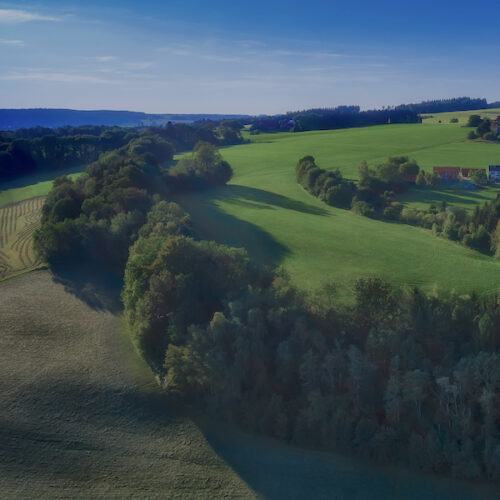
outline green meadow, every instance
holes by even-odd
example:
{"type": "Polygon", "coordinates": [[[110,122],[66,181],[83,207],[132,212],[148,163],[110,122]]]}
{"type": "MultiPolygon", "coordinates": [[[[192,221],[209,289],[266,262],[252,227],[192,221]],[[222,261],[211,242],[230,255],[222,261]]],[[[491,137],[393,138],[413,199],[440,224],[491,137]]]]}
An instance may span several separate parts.
{"type": "Polygon", "coordinates": [[[0,183],[0,207],[35,197],[47,195],[51,188],[54,179],[60,175],[67,175],[74,179],[81,174],[75,172],[83,171],[85,167],[78,167],[60,171],[56,173],[50,172],[22,177],[12,182],[0,183]]]}
{"type": "Polygon", "coordinates": [[[424,118],[424,123],[439,123],[440,120],[442,124],[449,123],[451,119],[459,119],[458,123],[461,125],[465,125],[467,122],[470,115],[474,114],[479,115],[484,118],[495,118],[500,115],[500,108],[490,108],[492,109],[487,109],[468,111],[448,112],[444,113],[432,114],[426,114],[422,115],[423,120],[424,118]]]}
{"type": "MultiPolygon", "coordinates": [[[[499,289],[500,262],[435,236],[425,230],[400,224],[371,220],[340,209],[327,206],[307,193],[296,183],[294,169],[299,157],[312,154],[321,168],[340,169],[345,177],[356,180],[359,163],[365,160],[374,165],[392,155],[406,155],[416,159],[422,169],[431,170],[434,165],[488,168],[489,164],[500,164],[500,145],[466,140],[467,128],[454,124],[425,122],[422,124],[381,126],[329,131],[318,131],[296,134],[286,133],[251,136],[251,143],[221,149],[223,154],[233,167],[235,174],[229,186],[215,190],[180,196],[177,200],[191,213],[196,229],[204,237],[247,249],[252,257],[265,264],[285,266],[297,286],[310,290],[316,290],[326,283],[335,283],[342,297],[349,297],[353,282],[361,276],[378,275],[396,284],[418,285],[428,291],[435,288],[465,293],[473,290],[488,293],[499,289]]],[[[437,200],[468,209],[495,197],[499,189],[493,187],[470,191],[454,186],[441,186],[435,189],[414,188],[399,198],[402,202],[424,208],[437,200]]],[[[19,201],[49,193],[55,174],[51,177],[23,178],[13,183],[0,185],[0,207],[19,201]]],[[[57,173],[77,177],[79,168],[57,173]]]]}
{"type": "MultiPolygon", "coordinates": [[[[312,154],[321,168],[338,169],[347,177],[356,180],[358,165],[364,160],[373,165],[392,155],[407,155],[417,160],[422,169],[431,169],[436,165],[483,167],[500,162],[500,145],[465,140],[467,129],[454,125],[424,123],[412,125],[392,125],[332,131],[319,131],[296,134],[264,134],[252,137],[252,143],[225,148],[221,153],[232,166],[235,174],[229,186],[212,191],[181,196],[178,200],[191,214],[196,228],[204,237],[247,248],[251,256],[264,263],[284,266],[299,287],[315,291],[325,283],[336,283],[340,296],[349,297],[353,282],[359,277],[377,275],[397,284],[417,285],[428,291],[433,289],[488,293],[499,290],[500,276],[500,261],[434,236],[426,230],[405,225],[372,220],[347,211],[327,206],[304,191],[296,182],[294,169],[299,157],[312,154]]],[[[423,206],[432,202],[432,197],[445,198],[449,203],[470,207],[496,195],[496,189],[470,191],[441,188],[432,195],[422,190],[412,190],[405,201],[423,206]]]]}

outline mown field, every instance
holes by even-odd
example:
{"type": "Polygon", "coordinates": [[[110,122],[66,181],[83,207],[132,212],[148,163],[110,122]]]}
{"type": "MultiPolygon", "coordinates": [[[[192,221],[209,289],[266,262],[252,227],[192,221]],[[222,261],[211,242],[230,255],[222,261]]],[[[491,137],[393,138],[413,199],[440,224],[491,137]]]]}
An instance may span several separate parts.
{"type": "Polygon", "coordinates": [[[42,264],[34,253],[32,245],[32,236],[35,229],[39,226],[43,201],[51,188],[54,178],[60,175],[68,175],[75,179],[85,167],[75,167],[57,172],[45,172],[22,177],[12,181],[0,183],[0,281],[17,274],[37,268],[42,264]]]}
{"type": "Polygon", "coordinates": [[[15,274],[38,267],[41,263],[36,256],[33,250],[32,243],[32,235],[34,231],[40,224],[41,210],[45,197],[39,196],[4,206],[0,210],[0,280],[7,278],[15,274]]]}
{"type": "Polygon", "coordinates": [[[473,484],[418,474],[391,467],[381,467],[334,455],[305,450],[270,440],[254,437],[180,409],[163,398],[150,371],[134,350],[121,321],[119,313],[111,313],[104,300],[90,301],[91,297],[104,289],[87,283],[74,290],[86,300],[74,296],[66,282],[56,282],[49,271],[37,271],[0,283],[0,495],[2,499],[61,498],[191,498],[338,499],[494,499],[498,490],[495,486],[473,484]]]}
{"type": "MultiPolygon", "coordinates": [[[[465,141],[467,130],[457,125],[416,124],[412,125],[392,125],[333,131],[319,131],[297,134],[264,134],[252,137],[253,143],[224,148],[221,152],[233,167],[235,175],[229,186],[209,192],[181,196],[179,200],[193,216],[195,226],[205,237],[247,248],[252,256],[265,263],[284,265],[298,286],[312,291],[327,282],[336,282],[340,294],[349,296],[353,281],[361,276],[378,275],[396,284],[418,285],[428,291],[435,288],[465,293],[474,290],[483,293],[498,291],[500,280],[500,262],[435,236],[424,230],[404,225],[371,220],[344,210],[328,207],[302,190],[296,182],[294,168],[299,158],[309,154],[315,157],[320,168],[339,169],[347,178],[357,179],[357,167],[364,159],[373,165],[392,155],[407,155],[416,159],[422,168],[429,170],[436,165],[483,167],[500,161],[500,145],[465,141]]],[[[496,195],[496,188],[482,191],[470,191],[435,193],[436,197],[444,198],[450,203],[470,207],[496,195]]],[[[414,191],[410,203],[428,204],[433,201],[414,191]]]]}

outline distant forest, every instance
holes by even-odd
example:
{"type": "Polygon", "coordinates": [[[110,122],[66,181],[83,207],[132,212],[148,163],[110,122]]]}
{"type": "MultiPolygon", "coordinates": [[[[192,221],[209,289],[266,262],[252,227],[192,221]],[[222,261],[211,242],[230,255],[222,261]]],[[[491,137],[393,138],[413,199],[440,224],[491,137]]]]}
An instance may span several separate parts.
{"type": "Polygon", "coordinates": [[[215,145],[237,144],[243,141],[240,131],[242,126],[234,120],[226,120],[216,125],[200,127],[180,123],[174,124],[170,122],[165,126],[140,129],[117,127],[93,126],[89,125],[78,127],[67,126],[54,129],[43,127],[39,127],[0,132],[0,182],[9,180],[40,171],[60,170],[76,166],[84,166],[97,160],[101,154],[117,149],[140,137],[157,135],[171,144],[175,152],[191,150],[197,142],[202,141],[215,145]]]}
{"type": "Polygon", "coordinates": [[[179,122],[192,122],[205,119],[212,120],[217,120],[237,118],[244,118],[248,115],[200,114],[151,114],[140,112],[103,110],[94,110],[90,111],[82,110],[33,108],[35,109],[0,109],[0,130],[13,130],[21,128],[29,128],[41,126],[53,128],[68,125],[76,126],[87,125],[97,125],[131,127],[136,127],[154,125],[165,125],[168,121],[179,122]]]}
{"type": "Polygon", "coordinates": [[[412,104],[405,104],[387,108],[375,110],[361,111],[359,106],[340,106],[333,108],[321,108],[290,112],[282,115],[254,117],[250,120],[252,133],[279,131],[287,131],[298,132],[302,131],[336,129],[394,123],[417,123],[421,122],[420,114],[474,110],[498,106],[499,102],[488,105],[487,100],[483,98],[457,97],[457,98],[435,100],[412,104]]]}
{"type": "Polygon", "coordinates": [[[489,103],[483,98],[460,97],[456,98],[425,101],[420,103],[406,104],[380,109],[361,111],[359,106],[343,106],[293,111],[282,114],[253,116],[242,114],[151,114],[139,112],[100,110],[87,111],[66,109],[0,109],[0,130],[15,130],[21,128],[46,127],[55,128],[70,125],[76,127],[84,125],[119,126],[126,127],[141,127],[165,125],[169,122],[194,123],[203,126],[210,122],[218,123],[224,120],[239,120],[243,124],[251,124],[254,131],[290,131],[342,128],[389,123],[410,123],[418,122],[417,114],[475,110],[480,109],[500,107],[500,101],[489,103]]]}

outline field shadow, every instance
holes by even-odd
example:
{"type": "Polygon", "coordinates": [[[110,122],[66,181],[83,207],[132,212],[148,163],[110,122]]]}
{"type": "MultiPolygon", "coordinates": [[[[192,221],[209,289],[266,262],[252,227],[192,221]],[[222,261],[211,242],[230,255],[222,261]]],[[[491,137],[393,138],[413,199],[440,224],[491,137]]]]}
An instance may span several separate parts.
{"type": "Polygon", "coordinates": [[[308,214],[321,216],[328,215],[328,211],[322,208],[277,194],[270,191],[238,185],[228,185],[221,190],[222,197],[231,203],[237,205],[251,206],[255,208],[266,209],[268,210],[277,207],[308,214]]]}
{"type": "MultiPolygon", "coordinates": [[[[35,425],[35,417],[27,422],[22,419],[18,421],[3,414],[0,429],[0,468],[4,481],[10,474],[14,480],[19,477],[31,477],[35,474],[38,481],[57,480],[61,482],[70,480],[82,483],[86,481],[99,480],[103,467],[112,470],[114,464],[119,463],[130,474],[134,474],[127,458],[135,452],[134,445],[138,435],[146,443],[149,436],[160,440],[169,430],[183,412],[173,412],[168,405],[165,398],[145,393],[131,387],[124,389],[113,389],[101,384],[76,384],[58,380],[46,380],[29,387],[16,402],[16,415],[36,415],[40,417],[35,425]]],[[[159,463],[157,473],[163,473],[164,464],[159,463]]],[[[162,458],[155,450],[158,460],[162,458]]]]}
{"type": "Polygon", "coordinates": [[[304,449],[272,439],[251,435],[227,426],[205,422],[200,426],[205,437],[214,451],[255,491],[259,498],[273,500],[335,499],[339,500],[392,499],[430,500],[441,499],[451,500],[480,498],[492,500],[498,496],[494,486],[479,484],[412,471],[403,467],[383,465],[333,453],[304,449]]]}
{"type": "Polygon", "coordinates": [[[462,189],[455,187],[444,188],[437,190],[431,190],[424,188],[413,188],[397,198],[400,202],[407,203],[417,202],[424,203],[434,203],[445,202],[449,204],[458,203],[465,205],[469,205],[472,207],[480,203],[484,203],[491,200],[485,195],[486,193],[484,189],[462,189]]]}
{"type": "Polygon", "coordinates": [[[60,176],[84,172],[87,166],[88,165],[80,165],[71,167],[52,170],[43,170],[36,172],[27,174],[14,179],[6,180],[0,180],[0,190],[16,189],[33,185],[42,182],[50,181],[60,176]]]}
{"type": "MultiPolygon", "coordinates": [[[[255,225],[223,212],[217,205],[217,201],[222,199],[227,200],[228,196],[220,190],[212,190],[208,192],[176,196],[175,200],[189,213],[195,233],[204,239],[238,248],[244,248],[253,260],[263,265],[274,266],[278,265],[289,252],[288,248],[276,240],[272,235],[255,225]]],[[[229,197],[236,196],[234,191],[229,197]]]]}
{"type": "Polygon", "coordinates": [[[65,291],[75,296],[94,310],[107,311],[115,314],[121,312],[123,308],[120,295],[123,285],[123,278],[117,274],[102,266],[95,266],[83,263],[79,266],[71,265],[53,265],[51,268],[53,281],[64,286],[65,291]]]}

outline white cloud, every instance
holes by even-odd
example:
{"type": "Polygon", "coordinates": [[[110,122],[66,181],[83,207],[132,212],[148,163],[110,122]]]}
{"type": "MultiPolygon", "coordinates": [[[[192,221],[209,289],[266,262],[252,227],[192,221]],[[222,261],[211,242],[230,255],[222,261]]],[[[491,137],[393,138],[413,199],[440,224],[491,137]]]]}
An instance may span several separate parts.
{"type": "Polygon", "coordinates": [[[14,81],[15,80],[42,81],[64,83],[77,83],[100,84],[118,84],[119,82],[106,79],[90,75],[86,75],[71,73],[54,72],[34,71],[29,71],[25,73],[14,73],[6,75],[0,75],[0,80],[14,81]]]}
{"type": "Polygon", "coordinates": [[[24,42],[20,40],[12,40],[0,39],[0,44],[9,45],[15,45],[20,46],[24,45],[24,42]]]}
{"type": "Polygon", "coordinates": [[[143,70],[148,68],[152,66],[153,63],[149,62],[130,62],[124,64],[124,67],[131,70],[143,70]]]}
{"type": "Polygon", "coordinates": [[[167,52],[167,53],[178,56],[186,56],[191,55],[191,51],[187,49],[181,49],[169,47],[163,47],[159,49],[159,50],[163,52],[167,52]]]}
{"type": "Polygon", "coordinates": [[[0,23],[14,24],[32,21],[58,21],[61,19],[56,17],[44,15],[34,12],[29,12],[24,10],[8,9],[0,9],[0,23]]]}
{"type": "Polygon", "coordinates": [[[222,56],[214,54],[206,54],[199,56],[203,59],[216,62],[231,63],[248,63],[252,61],[248,59],[249,58],[234,56],[222,56]]]}
{"type": "Polygon", "coordinates": [[[101,62],[110,62],[115,60],[118,58],[115,56],[93,56],[89,57],[86,57],[86,59],[101,62]]]}

